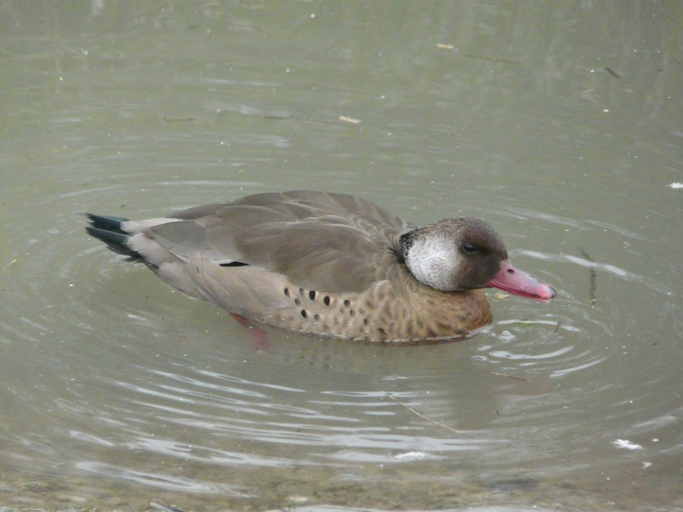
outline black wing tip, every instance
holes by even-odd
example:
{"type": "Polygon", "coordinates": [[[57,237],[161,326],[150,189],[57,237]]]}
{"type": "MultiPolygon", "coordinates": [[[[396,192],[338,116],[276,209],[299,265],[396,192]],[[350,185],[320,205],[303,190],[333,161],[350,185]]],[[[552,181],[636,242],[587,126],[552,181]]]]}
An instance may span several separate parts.
{"type": "Polygon", "coordinates": [[[104,230],[127,235],[127,233],[121,227],[122,223],[128,221],[129,219],[120,217],[99,215],[88,213],[85,214],[93,228],[104,230]]]}
{"type": "Polygon", "coordinates": [[[137,260],[141,258],[140,254],[130,248],[127,243],[130,236],[122,232],[113,231],[93,226],[86,226],[85,231],[91,236],[103,242],[107,245],[107,248],[116,253],[127,256],[132,260],[137,260]]]}
{"type": "Polygon", "coordinates": [[[224,267],[236,267],[249,266],[249,264],[238,261],[234,261],[230,262],[220,263],[219,266],[224,267]]]}

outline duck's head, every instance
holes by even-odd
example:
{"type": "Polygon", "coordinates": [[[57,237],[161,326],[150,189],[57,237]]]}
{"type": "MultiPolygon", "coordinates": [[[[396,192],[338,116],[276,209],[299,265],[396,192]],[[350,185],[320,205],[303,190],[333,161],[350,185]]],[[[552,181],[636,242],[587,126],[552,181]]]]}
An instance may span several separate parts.
{"type": "Polygon", "coordinates": [[[503,242],[490,225],[479,219],[466,217],[455,219],[446,219],[430,225],[407,232],[401,236],[398,252],[411,273],[419,282],[441,291],[461,291],[478,288],[495,287],[513,294],[544,301],[555,297],[555,290],[509,264],[507,251],[503,242]]]}

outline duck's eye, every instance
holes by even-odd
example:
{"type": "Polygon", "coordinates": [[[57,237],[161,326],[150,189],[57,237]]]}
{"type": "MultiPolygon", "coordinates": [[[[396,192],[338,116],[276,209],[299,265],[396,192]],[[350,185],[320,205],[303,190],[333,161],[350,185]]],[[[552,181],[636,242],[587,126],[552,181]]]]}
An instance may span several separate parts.
{"type": "Polygon", "coordinates": [[[471,243],[463,243],[462,248],[463,252],[467,254],[474,254],[480,252],[481,249],[477,246],[471,243]]]}

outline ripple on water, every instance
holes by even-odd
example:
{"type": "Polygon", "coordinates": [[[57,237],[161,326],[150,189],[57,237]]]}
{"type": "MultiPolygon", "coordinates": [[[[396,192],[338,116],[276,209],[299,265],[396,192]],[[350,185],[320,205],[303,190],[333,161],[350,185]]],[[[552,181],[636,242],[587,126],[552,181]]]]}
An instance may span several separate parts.
{"type": "MultiPolygon", "coordinates": [[[[10,295],[0,326],[0,339],[16,353],[3,368],[12,393],[6,393],[13,415],[3,436],[20,467],[38,460],[70,465],[82,472],[160,489],[247,496],[252,490],[220,481],[208,468],[269,468],[282,471],[304,466],[363,471],[366,466],[394,464],[437,473],[457,467],[484,468],[489,472],[554,471],[589,467],[600,452],[613,464],[622,460],[612,441],[622,438],[642,446],[648,461],[683,442],[680,433],[656,443],[650,442],[661,430],[674,430],[683,415],[676,399],[661,392],[680,377],[640,341],[654,325],[639,327],[632,322],[630,306],[616,299],[635,287],[646,304],[665,304],[670,325],[680,310],[670,286],[660,280],[614,263],[596,262],[571,254],[516,249],[511,253],[558,287],[558,299],[544,305],[491,293],[497,322],[464,342],[419,347],[370,346],[271,332],[271,347],[261,352],[250,346],[248,334],[210,306],[173,293],[141,265],[126,264],[84,236],[80,217],[59,217],[41,226],[13,225],[15,239],[25,240],[5,274],[10,295]],[[585,285],[592,270],[598,275],[597,303],[587,296],[585,285]],[[192,478],[186,476],[180,463],[193,465],[192,478]]],[[[514,211],[514,217],[535,217],[543,230],[547,223],[624,234],[616,227],[514,211]]],[[[60,199],[80,202],[90,194],[71,194],[60,199]]],[[[93,195],[112,191],[101,187],[93,195]]]]}

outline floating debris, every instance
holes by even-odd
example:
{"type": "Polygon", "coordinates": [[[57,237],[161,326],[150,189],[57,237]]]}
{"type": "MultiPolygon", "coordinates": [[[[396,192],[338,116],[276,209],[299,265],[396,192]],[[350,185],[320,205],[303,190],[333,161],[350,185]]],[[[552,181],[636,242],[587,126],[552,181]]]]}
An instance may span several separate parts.
{"type": "Polygon", "coordinates": [[[437,43],[436,46],[437,48],[444,49],[452,49],[456,48],[452,45],[450,44],[441,43],[437,43]]]}
{"type": "Polygon", "coordinates": [[[509,297],[510,297],[510,295],[506,293],[502,292],[496,292],[493,296],[497,299],[505,299],[509,297]]]}
{"type": "Polygon", "coordinates": [[[673,189],[683,189],[683,183],[678,182],[674,182],[670,184],[669,187],[673,189]]]}
{"type": "Polygon", "coordinates": [[[620,74],[613,70],[611,67],[608,66],[604,68],[609,74],[615,78],[619,79],[622,78],[620,74]]]}
{"type": "Polygon", "coordinates": [[[423,452],[419,451],[410,451],[394,455],[394,458],[398,460],[418,460],[426,458],[427,454],[423,452]]]}
{"type": "Polygon", "coordinates": [[[640,450],[644,448],[641,445],[637,444],[625,439],[616,439],[612,444],[617,447],[620,448],[631,450],[640,450]]]}
{"type": "Polygon", "coordinates": [[[352,124],[360,124],[362,120],[354,118],[342,115],[341,115],[337,118],[341,121],[346,122],[352,124]]]}

